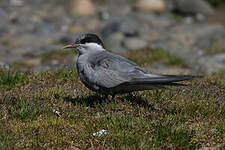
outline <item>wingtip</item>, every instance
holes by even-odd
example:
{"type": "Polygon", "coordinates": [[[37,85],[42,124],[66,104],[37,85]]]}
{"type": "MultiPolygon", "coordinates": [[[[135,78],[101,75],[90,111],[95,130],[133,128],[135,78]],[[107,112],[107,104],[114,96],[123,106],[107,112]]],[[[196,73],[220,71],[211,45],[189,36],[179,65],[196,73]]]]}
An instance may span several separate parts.
{"type": "Polygon", "coordinates": [[[190,79],[196,79],[203,78],[203,76],[199,76],[201,75],[197,76],[190,76],[190,79]]]}

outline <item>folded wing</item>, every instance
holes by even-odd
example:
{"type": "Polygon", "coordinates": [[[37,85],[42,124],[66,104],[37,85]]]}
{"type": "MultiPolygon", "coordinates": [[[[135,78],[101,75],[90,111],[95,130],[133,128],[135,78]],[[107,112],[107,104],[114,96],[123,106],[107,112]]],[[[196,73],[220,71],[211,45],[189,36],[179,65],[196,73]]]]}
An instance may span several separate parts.
{"type": "Polygon", "coordinates": [[[119,93],[132,92],[130,91],[148,90],[158,88],[163,88],[163,86],[168,85],[182,85],[174,82],[176,82],[193,79],[194,78],[196,78],[196,76],[174,75],[160,75],[150,74],[146,73],[143,69],[139,67],[134,63],[123,57],[106,52],[102,52],[102,53],[97,54],[90,60],[89,61],[91,64],[93,71],[90,71],[91,75],[89,77],[91,78],[92,84],[94,84],[100,87],[113,89],[119,93]]]}

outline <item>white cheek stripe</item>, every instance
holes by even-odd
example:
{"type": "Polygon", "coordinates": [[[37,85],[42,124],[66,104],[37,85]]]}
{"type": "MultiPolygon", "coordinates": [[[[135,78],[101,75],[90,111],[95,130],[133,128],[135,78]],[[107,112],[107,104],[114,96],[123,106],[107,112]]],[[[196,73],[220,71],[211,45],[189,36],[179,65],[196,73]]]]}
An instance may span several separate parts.
{"type": "Polygon", "coordinates": [[[99,48],[103,49],[104,48],[100,45],[96,43],[86,43],[85,45],[89,47],[99,49],[99,48]]]}

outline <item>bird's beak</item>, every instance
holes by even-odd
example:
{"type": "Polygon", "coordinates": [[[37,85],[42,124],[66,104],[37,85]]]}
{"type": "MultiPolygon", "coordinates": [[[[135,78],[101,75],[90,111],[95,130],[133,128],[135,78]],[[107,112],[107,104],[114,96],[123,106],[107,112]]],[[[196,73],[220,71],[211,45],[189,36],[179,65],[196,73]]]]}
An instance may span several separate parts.
{"type": "Polygon", "coordinates": [[[75,49],[80,46],[76,44],[69,44],[71,45],[67,45],[62,48],[64,49],[75,48],[75,49]]]}

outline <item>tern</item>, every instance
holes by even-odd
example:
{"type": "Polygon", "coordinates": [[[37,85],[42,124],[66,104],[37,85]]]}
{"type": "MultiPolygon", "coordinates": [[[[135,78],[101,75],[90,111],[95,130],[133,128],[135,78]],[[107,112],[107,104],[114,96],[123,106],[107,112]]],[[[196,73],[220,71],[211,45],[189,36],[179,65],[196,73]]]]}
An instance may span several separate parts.
{"type": "Polygon", "coordinates": [[[129,93],[135,91],[140,91],[157,89],[164,88],[171,85],[174,86],[182,84],[176,82],[198,78],[200,76],[184,75],[164,75],[148,73],[134,62],[123,57],[119,55],[114,54],[106,50],[102,41],[99,36],[93,33],[85,33],[87,34],[82,34],[77,37],[74,43],[63,47],[63,49],[76,49],[79,53],[76,64],[79,77],[83,84],[88,88],[93,91],[106,95],[111,95],[113,100],[116,94],[120,94],[129,93]]]}

